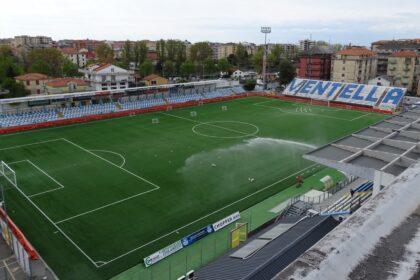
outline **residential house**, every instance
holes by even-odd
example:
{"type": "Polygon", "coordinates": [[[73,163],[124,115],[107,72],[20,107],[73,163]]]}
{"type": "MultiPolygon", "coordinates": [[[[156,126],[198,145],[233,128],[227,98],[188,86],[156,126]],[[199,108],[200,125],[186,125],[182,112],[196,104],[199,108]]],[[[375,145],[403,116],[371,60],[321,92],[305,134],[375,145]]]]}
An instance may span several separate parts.
{"type": "Polygon", "coordinates": [[[168,84],[168,80],[165,78],[155,74],[150,74],[152,75],[149,75],[144,78],[143,79],[146,86],[153,86],[164,85],[168,84]]]}
{"type": "Polygon", "coordinates": [[[88,82],[91,89],[97,91],[106,90],[127,89],[132,78],[129,71],[111,64],[95,64],[87,67],[87,68],[81,71],[84,73],[84,79],[88,82]]]}
{"type": "Polygon", "coordinates": [[[368,49],[361,47],[351,47],[346,49],[339,51],[333,56],[332,63],[331,75],[332,80],[337,82],[356,83],[366,84],[370,80],[376,76],[377,57],[376,53],[368,49]]]}
{"type": "Polygon", "coordinates": [[[49,94],[60,94],[64,93],[81,92],[90,90],[88,85],[84,80],[75,78],[56,78],[58,79],[53,79],[45,83],[46,89],[46,93],[49,94]]]}
{"type": "Polygon", "coordinates": [[[408,93],[417,94],[419,77],[420,73],[419,65],[420,59],[419,55],[413,51],[401,51],[393,54],[388,57],[388,76],[391,77],[395,86],[407,88],[408,93]]]}
{"type": "Polygon", "coordinates": [[[62,48],[61,51],[65,57],[71,61],[74,64],[78,65],[79,68],[83,68],[86,66],[87,62],[87,56],[88,50],[86,49],[82,49],[78,50],[74,48],[62,48]]]}
{"type": "Polygon", "coordinates": [[[32,95],[36,95],[45,94],[45,90],[46,88],[45,84],[51,79],[46,75],[38,73],[30,73],[26,74],[15,77],[15,81],[22,83],[26,89],[29,90],[32,95]]]}

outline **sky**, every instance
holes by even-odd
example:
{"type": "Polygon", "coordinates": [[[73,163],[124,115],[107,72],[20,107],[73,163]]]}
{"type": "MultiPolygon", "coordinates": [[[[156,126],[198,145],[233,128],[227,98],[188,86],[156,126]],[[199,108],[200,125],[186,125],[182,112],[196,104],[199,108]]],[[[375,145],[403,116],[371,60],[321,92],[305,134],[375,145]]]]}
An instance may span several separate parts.
{"type": "Polygon", "coordinates": [[[1,6],[0,21],[0,38],[7,38],[19,35],[49,35],[53,40],[66,39],[133,40],[179,39],[194,42],[202,41],[223,42],[246,42],[263,43],[264,38],[260,31],[261,26],[272,26],[272,32],[268,37],[269,43],[296,43],[301,39],[309,38],[345,44],[369,45],[373,41],[381,39],[420,38],[420,0],[320,0],[316,1],[312,0],[213,0],[209,1],[195,0],[115,0],[111,1],[103,0],[20,0],[18,1],[4,1],[1,6]]]}

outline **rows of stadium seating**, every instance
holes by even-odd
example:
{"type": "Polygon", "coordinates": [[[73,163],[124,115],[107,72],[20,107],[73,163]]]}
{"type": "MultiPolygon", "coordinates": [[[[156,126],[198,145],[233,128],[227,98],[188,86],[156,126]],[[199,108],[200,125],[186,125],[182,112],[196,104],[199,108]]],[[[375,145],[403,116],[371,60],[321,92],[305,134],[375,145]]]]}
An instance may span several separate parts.
{"type": "Polygon", "coordinates": [[[344,83],[327,81],[311,80],[295,78],[287,87],[282,94],[286,95],[319,100],[338,102],[348,104],[353,104],[366,106],[388,110],[396,109],[401,103],[406,92],[406,88],[387,87],[371,85],[344,83]]]}
{"type": "Polygon", "coordinates": [[[170,103],[182,103],[190,101],[198,101],[204,99],[203,95],[195,93],[190,94],[186,94],[174,93],[175,94],[171,94],[170,97],[166,97],[166,100],[170,103]]]}
{"type": "Polygon", "coordinates": [[[354,208],[360,207],[372,194],[373,184],[372,182],[365,182],[355,189],[352,197],[350,194],[345,195],[342,197],[332,205],[320,213],[320,215],[331,215],[350,214],[354,208]]]}
{"type": "Polygon", "coordinates": [[[127,110],[140,109],[148,108],[156,106],[164,105],[165,101],[161,98],[150,98],[146,99],[143,99],[131,101],[127,100],[123,101],[121,100],[119,103],[121,106],[123,110],[127,110]]]}
{"type": "Polygon", "coordinates": [[[0,127],[9,127],[53,121],[65,119],[82,117],[92,115],[111,113],[117,111],[140,109],[163,105],[170,103],[182,103],[190,101],[195,101],[214,98],[218,97],[229,96],[233,94],[240,94],[246,92],[240,87],[233,88],[226,88],[211,92],[205,93],[170,93],[169,97],[161,98],[163,97],[143,98],[132,100],[126,98],[122,99],[117,102],[83,105],[72,107],[45,109],[38,109],[31,112],[8,114],[0,114],[0,127]]]}

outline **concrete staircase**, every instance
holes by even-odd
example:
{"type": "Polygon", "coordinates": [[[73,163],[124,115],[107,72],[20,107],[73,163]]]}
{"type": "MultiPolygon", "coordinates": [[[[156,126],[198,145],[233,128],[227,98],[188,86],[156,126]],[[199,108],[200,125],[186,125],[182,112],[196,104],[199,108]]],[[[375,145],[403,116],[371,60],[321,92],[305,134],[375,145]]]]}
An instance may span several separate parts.
{"type": "Polygon", "coordinates": [[[307,211],[307,210],[311,209],[312,205],[303,201],[296,201],[296,202],[289,206],[288,208],[283,215],[284,216],[304,216],[307,211]]]}

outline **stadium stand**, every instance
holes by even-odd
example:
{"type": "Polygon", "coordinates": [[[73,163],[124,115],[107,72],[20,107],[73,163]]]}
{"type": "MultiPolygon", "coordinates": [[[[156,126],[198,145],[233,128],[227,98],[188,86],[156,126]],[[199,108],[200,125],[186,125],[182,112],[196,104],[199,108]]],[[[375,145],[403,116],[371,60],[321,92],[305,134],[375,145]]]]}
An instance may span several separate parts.
{"type": "Polygon", "coordinates": [[[279,272],[286,267],[308,249],[316,243],[340,223],[332,217],[319,217],[286,217],[269,227],[260,231],[255,233],[248,241],[241,245],[236,249],[225,254],[215,261],[210,263],[197,271],[195,276],[197,280],[218,280],[222,279],[237,280],[269,280],[279,272]]]}
{"type": "Polygon", "coordinates": [[[162,93],[146,94],[134,96],[117,98],[117,100],[107,98],[105,102],[101,101],[96,104],[92,104],[94,100],[90,99],[84,103],[80,103],[74,107],[67,103],[65,107],[56,108],[40,107],[27,108],[31,111],[12,113],[0,114],[0,127],[11,127],[56,121],[66,119],[78,118],[88,116],[112,113],[119,111],[124,111],[148,108],[169,104],[185,103],[191,101],[196,101],[229,96],[246,92],[240,87],[219,88],[209,89],[205,93],[203,89],[192,89],[182,92],[182,87],[173,87],[162,93]]]}
{"type": "Polygon", "coordinates": [[[376,109],[387,110],[391,111],[396,109],[401,105],[404,96],[406,92],[406,88],[376,86],[360,84],[355,84],[326,81],[299,79],[294,79],[286,88],[283,93],[285,95],[324,101],[330,101],[340,103],[358,105],[370,107],[376,109]]]}
{"type": "Polygon", "coordinates": [[[373,184],[372,182],[365,182],[355,189],[353,195],[349,194],[345,195],[342,197],[332,205],[320,213],[321,216],[337,215],[341,215],[350,214],[356,210],[365,202],[370,198],[372,194],[373,184]]]}

